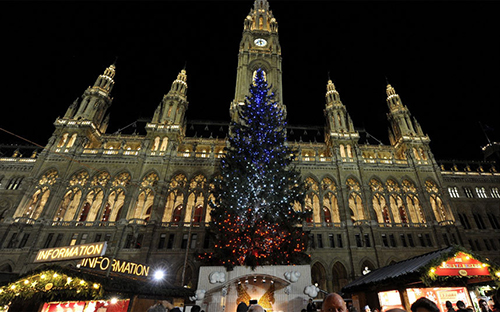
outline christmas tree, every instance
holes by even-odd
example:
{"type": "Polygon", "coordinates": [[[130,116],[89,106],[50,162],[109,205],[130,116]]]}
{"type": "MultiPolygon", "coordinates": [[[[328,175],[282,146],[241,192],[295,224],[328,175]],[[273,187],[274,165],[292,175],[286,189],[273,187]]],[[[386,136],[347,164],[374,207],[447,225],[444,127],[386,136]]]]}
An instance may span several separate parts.
{"type": "Polygon", "coordinates": [[[220,176],[214,182],[210,230],[216,241],[214,253],[199,255],[211,265],[223,265],[230,269],[236,265],[244,265],[253,268],[263,265],[277,265],[300,264],[309,262],[309,257],[305,252],[307,236],[299,225],[305,220],[306,213],[294,210],[294,205],[303,201],[304,187],[300,180],[300,172],[291,164],[296,155],[286,143],[285,115],[280,105],[274,100],[274,95],[266,81],[265,72],[260,69],[256,71],[253,83],[250,87],[250,94],[241,108],[239,120],[231,124],[229,143],[220,164],[220,176]]]}

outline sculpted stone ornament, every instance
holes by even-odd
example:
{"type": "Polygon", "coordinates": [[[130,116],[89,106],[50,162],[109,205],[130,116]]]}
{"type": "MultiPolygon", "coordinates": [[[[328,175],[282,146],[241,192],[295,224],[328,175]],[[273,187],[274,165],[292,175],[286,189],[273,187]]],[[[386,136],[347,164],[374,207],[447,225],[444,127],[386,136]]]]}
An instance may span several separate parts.
{"type": "Polygon", "coordinates": [[[301,275],[300,272],[296,271],[291,271],[289,272],[285,272],[284,275],[286,279],[287,280],[292,283],[293,283],[297,282],[301,275]]]}
{"type": "Polygon", "coordinates": [[[209,276],[209,280],[211,284],[220,283],[224,283],[226,279],[225,278],[225,274],[224,272],[214,271],[216,272],[212,272],[209,276]]]}
{"type": "Polygon", "coordinates": [[[318,295],[319,291],[319,288],[316,286],[314,285],[310,285],[305,287],[304,292],[305,294],[312,298],[314,298],[318,295]]]}

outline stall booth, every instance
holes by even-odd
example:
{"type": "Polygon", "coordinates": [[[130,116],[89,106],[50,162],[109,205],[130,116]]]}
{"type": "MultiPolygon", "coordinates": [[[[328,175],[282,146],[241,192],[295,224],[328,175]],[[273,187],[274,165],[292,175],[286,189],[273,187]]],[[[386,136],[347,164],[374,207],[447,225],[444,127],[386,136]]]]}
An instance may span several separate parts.
{"type": "Polygon", "coordinates": [[[353,302],[359,308],[369,304],[372,311],[376,308],[381,309],[382,312],[392,308],[399,308],[409,311],[412,304],[421,297],[425,297],[436,303],[442,312],[446,312],[445,301],[451,301],[456,309],[456,303],[459,299],[464,302],[466,306],[474,307],[476,311],[480,311],[478,304],[479,298],[488,300],[500,284],[500,267],[496,264],[459,246],[451,246],[446,248],[405,260],[373,271],[346,285],[342,290],[347,295],[351,295],[353,302]]]}
{"type": "Polygon", "coordinates": [[[139,279],[113,273],[106,275],[98,272],[75,267],[50,265],[45,266],[19,277],[19,279],[0,287],[0,311],[33,312],[144,312],[158,300],[169,300],[173,302],[183,301],[194,295],[194,291],[187,288],[175,287],[164,281],[156,282],[150,279],[139,279]]]}

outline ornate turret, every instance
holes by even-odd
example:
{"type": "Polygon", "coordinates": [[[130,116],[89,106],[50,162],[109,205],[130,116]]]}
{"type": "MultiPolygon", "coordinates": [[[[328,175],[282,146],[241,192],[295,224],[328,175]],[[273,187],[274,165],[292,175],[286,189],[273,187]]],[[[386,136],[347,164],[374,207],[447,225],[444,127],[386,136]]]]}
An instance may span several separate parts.
{"type": "Polygon", "coordinates": [[[415,118],[412,118],[410,111],[402,102],[400,97],[395,90],[390,84],[387,84],[386,90],[387,96],[387,102],[389,110],[387,116],[390,123],[389,134],[390,144],[396,147],[397,156],[401,158],[405,158],[405,155],[409,155],[418,161],[426,160],[430,158],[430,150],[428,145],[430,141],[429,137],[424,134],[421,127],[415,118]]]}
{"type": "Polygon", "coordinates": [[[407,107],[403,105],[400,97],[392,86],[388,84],[386,89],[387,97],[387,103],[390,111],[388,115],[388,118],[391,123],[393,134],[396,139],[399,139],[403,137],[420,137],[424,136],[421,128],[415,118],[412,118],[410,112],[407,107]]]}
{"type": "Polygon", "coordinates": [[[354,130],[353,123],[346,109],[346,108],[340,100],[339,94],[334,85],[332,80],[328,80],[327,87],[327,91],[325,96],[326,104],[324,112],[327,120],[327,126],[328,132],[326,136],[327,144],[330,143],[337,146],[339,143],[348,141],[353,144],[356,143],[359,138],[359,133],[354,130]]]}
{"type": "Polygon", "coordinates": [[[151,144],[151,151],[157,151],[162,152],[175,149],[175,145],[169,144],[169,142],[180,142],[185,134],[185,113],[188,108],[187,93],[187,76],[186,71],[184,68],[178,75],[176,80],[173,81],[170,91],[164,96],[161,102],[155,111],[152,121],[146,125],[151,144]]]}
{"type": "Polygon", "coordinates": [[[110,93],[114,85],[115,66],[114,64],[107,67],[103,74],[99,75],[93,87],[89,87],[84,93],[81,98],[82,99],[79,105],[78,111],[76,113],[71,119],[80,120],[87,120],[92,121],[97,128],[100,128],[107,109],[111,106],[112,100],[110,93]]]}
{"type": "Polygon", "coordinates": [[[239,106],[244,105],[245,98],[248,94],[249,87],[253,80],[254,74],[259,67],[265,71],[268,84],[273,87],[273,91],[276,95],[276,99],[286,114],[286,108],[283,103],[282,90],[281,48],[279,43],[278,30],[278,24],[271,11],[267,0],[255,0],[253,7],[244,21],[244,28],[239,50],[236,87],[234,100],[231,104],[230,111],[231,119],[234,121],[238,119],[239,106]]]}
{"type": "Polygon", "coordinates": [[[170,91],[165,95],[156,110],[151,123],[168,124],[175,124],[180,125],[188,106],[187,97],[187,79],[186,70],[183,69],[178,75],[176,80],[173,81],[170,91]]]}

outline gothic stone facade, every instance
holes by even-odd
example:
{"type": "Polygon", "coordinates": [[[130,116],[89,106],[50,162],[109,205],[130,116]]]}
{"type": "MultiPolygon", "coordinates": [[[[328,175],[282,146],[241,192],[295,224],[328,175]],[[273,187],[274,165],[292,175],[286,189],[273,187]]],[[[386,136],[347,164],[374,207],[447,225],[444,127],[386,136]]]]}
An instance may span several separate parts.
{"type": "MultiPolygon", "coordinates": [[[[0,158],[0,205],[2,220],[0,224],[0,271],[22,273],[34,268],[33,260],[39,249],[101,241],[108,241],[107,255],[166,269],[170,279],[178,285],[197,285],[199,264],[193,255],[197,252],[210,250],[213,244],[205,233],[209,219],[210,180],[217,172],[217,166],[225,145],[228,126],[216,123],[188,124],[185,118],[187,107],[187,73],[182,69],[146,126],[147,135],[108,134],[106,130],[109,120],[108,110],[112,103],[111,92],[114,84],[115,66],[111,65],[68,109],[65,115],[54,122],[55,130],[44,150],[24,158],[17,150],[11,157],[0,158]],[[194,135],[188,135],[195,126],[201,130],[194,135]]],[[[390,125],[390,145],[360,144],[361,133],[357,131],[332,81],[328,81],[325,102],[326,128],[289,128],[290,144],[300,152],[296,163],[308,188],[305,202],[296,208],[313,210],[312,217],[302,225],[310,232],[309,252],[311,256],[312,281],[328,292],[337,290],[367,269],[372,269],[453,244],[460,244],[499,263],[500,233],[500,174],[491,162],[448,163],[436,161],[429,147],[430,140],[391,85],[387,85],[388,118],[390,125]],[[319,132],[322,140],[307,140],[307,133],[319,132]]],[[[234,101],[230,104],[230,117],[235,120],[255,70],[262,67],[281,100],[281,54],[277,23],[266,0],[257,0],[246,19],[238,56],[237,83],[234,101]]],[[[62,265],[75,265],[77,261],[70,261],[62,265]]]]}

